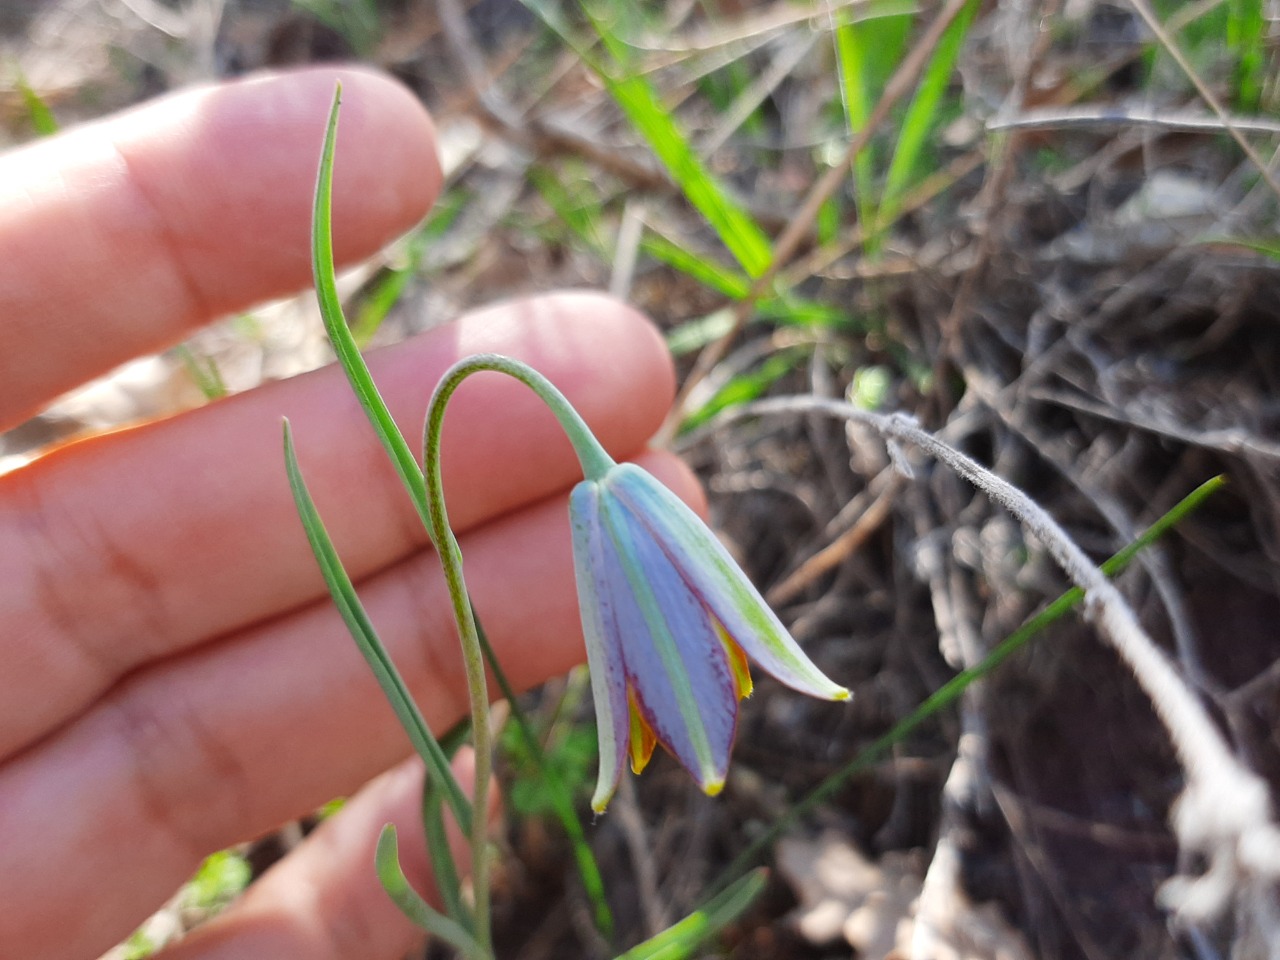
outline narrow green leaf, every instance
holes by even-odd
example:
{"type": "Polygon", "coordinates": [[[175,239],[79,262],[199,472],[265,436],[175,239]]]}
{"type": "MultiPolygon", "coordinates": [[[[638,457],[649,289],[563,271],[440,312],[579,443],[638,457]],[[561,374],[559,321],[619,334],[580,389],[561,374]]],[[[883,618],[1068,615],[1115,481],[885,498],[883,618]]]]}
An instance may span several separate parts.
{"type": "Polygon", "coordinates": [[[470,960],[489,960],[489,955],[470,933],[458,922],[434,909],[412,888],[402,870],[399,860],[396,828],[391,824],[386,824],[377,843],[375,862],[378,877],[384,889],[404,915],[417,926],[452,946],[470,960]]]}
{"type": "Polygon", "coordinates": [[[920,158],[929,136],[939,123],[940,105],[949,85],[961,48],[979,8],[979,0],[971,0],[943,34],[927,66],[915,95],[903,119],[900,135],[885,180],[877,223],[882,227],[894,218],[898,204],[915,177],[920,158]]]}
{"type": "Polygon", "coordinates": [[[1245,111],[1256,111],[1259,107],[1266,78],[1266,15],[1263,0],[1229,0],[1226,39],[1228,50],[1235,60],[1233,76],[1233,99],[1238,109],[1245,111]]]}
{"type": "Polygon", "coordinates": [[[638,945],[620,956],[616,960],[682,960],[693,955],[698,946],[740,916],[763,891],[767,882],[767,872],[761,868],[746,874],[710,900],[701,908],[654,937],[638,945]]]}
{"type": "Polygon", "coordinates": [[[736,202],[707,168],[645,77],[628,72],[624,61],[626,47],[608,26],[584,7],[584,11],[600,38],[612,62],[606,66],[575,38],[560,12],[544,0],[523,0],[526,6],[555,31],[600,78],[627,118],[648,144],[691,205],[700,212],[746,273],[753,278],[763,275],[773,257],[768,236],[746,209],[736,202]]]}
{"type": "Polygon", "coordinates": [[[472,806],[451,772],[447,758],[427,724],[375,630],[336,552],[303,479],[297,460],[290,428],[287,419],[284,424],[284,446],[287,474],[299,515],[329,591],[347,627],[416,750],[426,764],[430,775],[442,784],[451,808],[464,833],[470,833],[472,806]]]}
{"type": "Polygon", "coordinates": [[[197,357],[187,344],[179,344],[175,349],[176,354],[206,400],[213,400],[225,397],[228,392],[216,362],[211,357],[197,357]]]}
{"type": "Polygon", "coordinates": [[[754,279],[762,275],[769,265],[772,255],[769,238],[747,211],[732,199],[716,178],[711,175],[646,79],[636,74],[619,79],[603,74],[606,87],[628,118],[648,143],[692,206],[700,212],[746,273],[754,279]]]}
{"type": "Polygon", "coordinates": [[[447,836],[444,820],[444,794],[434,777],[425,777],[423,785],[421,812],[427,849],[436,883],[444,903],[446,914],[456,920],[470,932],[474,931],[473,919],[462,897],[462,884],[447,836]]]}
{"type": "MultiPolygon", "coordinates": [[[[1066,615],[1084,600],[1084,591],[1074,587],[1060,596],[999,644],[978,664],[959,673],[928,697],[913,711],[861,751],[843,767],[830,776],[752,841],[722,873],[715,886],[719,887],[749,868],[764,851],[799,820],[842,787],[849,779],[865,770],[926,721],[958,700],[971,683],[995,670],[1043,630],[1066,615]]],[[[1129,544],[1100,566],[1104,573],[1113,577],[1122,572],[1143,549],[1160,538],[1227,483],[1226,477],[1217,476],[1200,485],[1129,544]]]]}
{"type": "Polygon", "coordinates": [[[674,268],[727,297],[734,299],[741,299],[747,296],[751,287],[750,279],[700,254],[687,249],[658,234],[646,233],[641,242],[642,249],[656,259],[674,268]]]}
{"type": "Polygon", "coordinates": [[[699,350],[728,333],[736,325],[732,309],[725,308],[684,323],[666,333],[665,337],[668,350],[676,357],[682,357],[699,350]]]}
{"type": "Polygon", "coordinates": [[[59,131],[60,125],[52,111],[44,100],[21,73],[17,79],[17,85],[32,126],[39,136],[49,136],[59,131]]]}
{"type": "Polygon", "coordinates": [[[811,353],[808,347],[797,347],[777,351],[767,356],[759,367],[733,377],[718,390],[713,395],[704,405],[690,412],[681,424],[680,431],[685,432],[695,428],[724,410],[757,399],[773,384],[795,368],[796,364],[811,353]]]}
{"type": "Polygon", "coordinates": [[[313,272],[317,295],[326,332],[350,384],[412,500],[425,527],[429,530],[430,524],[423,476],[411,449],[400,432],[385,402],[378,391],[365,361],[344,317],[337,289],[331,226],[334,151],[342,88],[337,84],[327,125],[315,192],[312,231],[313,272]]]}

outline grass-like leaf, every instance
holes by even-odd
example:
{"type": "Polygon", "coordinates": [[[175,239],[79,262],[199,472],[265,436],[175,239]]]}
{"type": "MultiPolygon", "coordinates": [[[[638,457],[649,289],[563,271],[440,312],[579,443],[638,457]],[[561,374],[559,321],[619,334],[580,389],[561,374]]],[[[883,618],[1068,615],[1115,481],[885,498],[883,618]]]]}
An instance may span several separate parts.
{"type": "Polygon", "coordinates": [[[327,124],[314,199],[312,233],[312,253],[314,281],[325,330],[341,367],[384,448],[390,457],[426,528],[430,529],[424,479],[414,454],[398,428],[375,384],[365,361],[344,317],[337,289],[331,230],[333,167],[338,118],[341,102],[341,84],[336,89],[327,124]]]}
{"type": "Polygon", "coordinates": [[[399,861],[396,828],[391,823],[383,827],[377,845],[375,859],[376,869],[381,885],[404,915],[416,925],[457,949],[461,955],[472,960],[488,960],[489,955],[475,938],[458,922],[434,909],[412,888],[404,874],[399,861]]]}
{"type": "Polygon", "coordinates": [[[60,125],[49,106],[23,75],[19,74],[17,78],[17,86],[29,119],[36,133],[41,136],[49,136],[59,131],[60,125]]]}
{"type": "Polygon", "coordinates": [[[1226,33],[1227,48],[1235,59],[1233,99],[1237,108],[1247,112],[1259,109],[1266,78],[1267,66],[1266,45],[1267,41],[1266,16],[1263,0],[1229,0],[1226,33]]]}
{"type": "Polygon", "coordinates": [[[426,764],[430,775],[442,785],[451,809],[465,833],[469,831],[472,820],[471,805],[451,772],[448,760],[409,692],[407,687],[377,634],[336,552],[303,479],[297,460],[290,427],[287,420],[284,425],[284,446],[287,474],[299,515],[329,591],[347,627],[416,750],[426,764]]]}
{"type": "Polygon", "coordinates": [[[750,906],[764,889],[767,881],[767,871],[758,868],[740,878],[710,900],[701,908],[655,936],[621,955],[617,960],[682,960],[693,955],[700,944],[732,922],[750,906]]]}
{"type": "Polygon", "coordinates": [[[903,118],[900,134],[885,179],[877,222],[881,229],[895,217],[900,201],[916,177],[918,166],[927,140],[939,123],[941,107],[960,51],[980,5],[978,0],[971,0],[942,36],[926,68],[916,92],[903,118]]]}
{"type": "Polygon", "coordinates": [[[546,0],[524,0],[525,4],[562,38],[599,77],[630,123],[648,144],[690,204],[699,211],[746,273],[753,278],[761,276],[771,263],[772,253],[768,236],[746,209],[732,198],[724,186],[710,172],[646,78],[628,70],[619,57],[626,47],[603,21],[584,9],[613,63],[604,63],[577,40],[559,12],[546,0]]]}

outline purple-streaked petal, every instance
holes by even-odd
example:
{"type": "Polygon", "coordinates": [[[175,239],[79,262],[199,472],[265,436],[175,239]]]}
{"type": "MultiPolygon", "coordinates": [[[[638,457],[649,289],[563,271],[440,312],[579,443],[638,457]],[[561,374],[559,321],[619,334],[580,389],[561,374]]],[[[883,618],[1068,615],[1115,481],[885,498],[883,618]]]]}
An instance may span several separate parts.
{"type": "Polygon", "coordinates": [[[569,498],[576,580],[598,729],[599,751],[599,775],[591,806],[597,812],[603,811],[617,788],[627,751],[629,720],[625,673],[616,618],[611,609],[610,596],[619,584],[609,581],[605,556],[605,536],[602,526],[599,484],[586,480],[574,488],[569,498]]]}
{"type": "Polygon", "coordinates": [[[610,498],[608,480],[601,484],[601,509],[613,551],[605,550],[609,581],[623,585],[614,593],[626,673],[637,709],[656,735],[707,793],[720,792],[727,771],[736,725],[738,698],[727,656],[707,611],[648,531],[624,505],[610,498]]]}
{"type": "Polygon", "coordinates": [[[848,699],[849,691],[828,679],[808,658],[712,532],[691,509],[643,469],[625,462],[612,469],[602,483],[604,503],[622,502],[638,527],[642,527],[650,534],[646,540],[659,548],[697,601],[704,605],[754,662],[783,683],[808,695],[835,700],[848,699]]]}

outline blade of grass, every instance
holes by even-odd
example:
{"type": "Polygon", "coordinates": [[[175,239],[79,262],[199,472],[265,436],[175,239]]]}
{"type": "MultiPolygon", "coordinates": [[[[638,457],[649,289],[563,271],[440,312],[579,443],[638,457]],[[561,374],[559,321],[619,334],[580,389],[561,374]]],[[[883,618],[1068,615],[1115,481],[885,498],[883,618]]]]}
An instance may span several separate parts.
{"type": "Polygon", "coordinates": [[[439,787],[434,777],[424,777],[422,796],[422,818],[427,849],[436,883],[445,907],[446,915],[456,919],[468,931],[473,930],[473,919],[462,897],[462,884],[448,840],[444,822],[444,793],[439,787]]]}
{"type": "MultiPolygon", "coordinates": [[[[857,754],[850,762],[827,778],[750,843],[723,872],[711,889],[720,888],[751,866],[762,853],[801,818],[839,790],[849,779],[868,768],[895,745],[940,711],[955,703],[972,682],[992,672],[1043,630],[1063,617],[1084,600],[1084,591],[1074,587],[1059,597],[994,648],[976,665],[959,673],[928,697],[914,710],[857,754]]],[[[1132,542],[1101,565],[1103,572],[1112,577],[1124,570],[1142,549],[1156,541],[1226,484],[1226,477],[1217,476],[1203,483],[1157,520],[1132,542]]]]}
{"type": "Polygon", "coordinates": [[[616,960],[681,960],[692,955],[700,944],[732,922],[751,905],[764,889],[767,882],[767,870],[757,869],[746,874],[712,898],[701,908],[652,938],[624,953],[616,960]]]}
{"type": "Polygon", "coordinates": [[[211,357],[197,357],[187,344],[179,344],[175,349],[176,354],[206,400],[213,400],[225,397],[228,392],[216,363],[211,357]]]}
{"type": "Polygon", "coordinates": [[[451,773],[448,760],[409,692],[407,687],[379,638],[340,560],[303,479],[297,459],[290,427],[286,419],[284,426],[284,448],[287,473],[296,506],[309,542],[330,593],[347,627],[419,756],[423,759],[431,776],[441,784],[457,821],[465,832],[469,832],[472,820],[470,802],[451,773]]]}
{"type": "Polygon", "coordinates": [[[1228,50],[1236,60],[1233,74],[1233,100],[1238,109],[1252,111],[1259,109],[1266,73],[1266,20],[1263,0],[1229,0],[1226,39],[1228,50]]]}
{"type": "Polygon", "coordinates": [[[739,299],[746,296],[750,289],[750,280],[739,273],[693,251],[687,249],[657,233],[648,232],[641,241],[642,249],[651,256],[696,280],[704,286],[708,287],[731,299],[739,299]]]}
{"type": "Polygon", "coordinates": [[[351,334],[361,348],[367,346],[393,307],[401,298],[410,283],[419,270],[430,244],[441,237],[464,209],[467,198],[460,191],[450,190],[438,199],[428,219],[411,237],[406,244],[403,263],[390,269],[371,286],[357,312],[351,334]]]}
{"type": "MultiPolygon", "coordinates": [[[[850,133],[855,135],[867,125],[878,90],[888,78],[892,63],[899,59],[913,17],[905,15],[864,20],[856,19],[847,11],[841,11],[834,32],[842,104],[850,133]]],[[[853,157],[855,196],[859,220],[864,226],[868,251],[873,253],[877,244],[871,234],[871,226],[877,222],[875,192],[875,151],[873,143],[869,141],[853,157]]]]}
{"type": "Polygon", "coordinates": [[[777,351],[768,355],[758,367],[733,377],[720,388],[704,405],[690,413],[681,426],[682,432],[694,429],[726,409],[758,398],[779,379],[794,369],[796,365],[812,353],[809,347],[796,347],[777,351]]]}
{"type": "Polygon", "coordinates": [[[411,886],[404,874],[399,861],[396,828],[390,823],[383,828],[376,847],[375,862],[378,877],[384,889],[406,917],[416,925],[452,946],[470,960],[489,960],[489,954],[461,924],[431,907],[411,886]]]}
{"type": "Polygon", "coordinates": [[[626,47],[601,20],[583,8],[613,62],[606,65],[577,40],[559,13],[545,0],[523,0],[526,6],[563,39],[601,80],[630,123],[649,145],[690,204],[699,211],[746,273],[755,279],[765,272],[772,258],[769,237],[747,210],[736,202],[707,168],[645,77],[629,71],[621,59],[626,47]]]}
{"type": "Polygon", "coordinates": [[[17,78],[17,85],[30,121],[33,128],[39,136],[47,136],[57,133],[60,129],[60,125],[46,102],[30,84],[24,75],[20,73],[17,78]]]}
{"type": "Polygon", "coordinates": [[[922,76],[916,92],[903,118],[897,144],[886,175],[877,221],[877,232],[894,218],[898,204],[916,176],[923,149],[932,131],[938,126],[940,105],[946,92],[962,46],[979,8],[979,0],[971,0],[943,34],[922,76]]]}

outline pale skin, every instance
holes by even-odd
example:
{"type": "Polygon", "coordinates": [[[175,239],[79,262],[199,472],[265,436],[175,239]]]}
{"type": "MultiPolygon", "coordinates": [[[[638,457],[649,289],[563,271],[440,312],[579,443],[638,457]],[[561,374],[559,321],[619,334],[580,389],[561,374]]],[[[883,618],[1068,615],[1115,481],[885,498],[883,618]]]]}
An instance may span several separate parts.
{"type": "MultiPolygon", "coordinates": [[[[93,960],[157,908],[210,852],[262,834],[340,794],[355,798],[225,913],[161,956],[165,958],[400,958],[419,938],[379,889],[370,864],[382,823],[398,823],[410,878],[430,887],[416,814],[422,772],[329,600],[293,508],[281,458],[281,416],[291,418],[303,472],[370,613],[434,729],[443,731],[466,710],[462,668],[439,568],[415,515],[340,373],[333,367],[173,417],[59,448],[0,482],[0,956],[40,960],[93,960]]],[[[183,93],[0,157],[0,429],[19,423],[57,395],[131,357],[166,347],[203,322],[309,285],[309,205],[326,112],[339,74],[345,95],[336,158],[334,235],[340,261],[365,257],[421,219],[440,188],[431,122],[413,97],[390,80],[364,71],[311,70],[183,93]]],[[[468,382],[448,410],[443,456],[449,513],[459,533],[475,603],[514,683],[527,688],[582,660],[565,496],[579,469],[555,422],[521,384],[485,375],[468,382]]],[[[673,372],[657,332],[630,308],[596,294],[544,295],[487,308],[370,358],[374,375],[406,435],[415,441],[437,376],[460,355],[491,350],[522,358],[558,383],[615,457],[637,457],[687,498],[698,496],[691,478],[670,456],[643,452],[673,396],[673,372]]]]}

